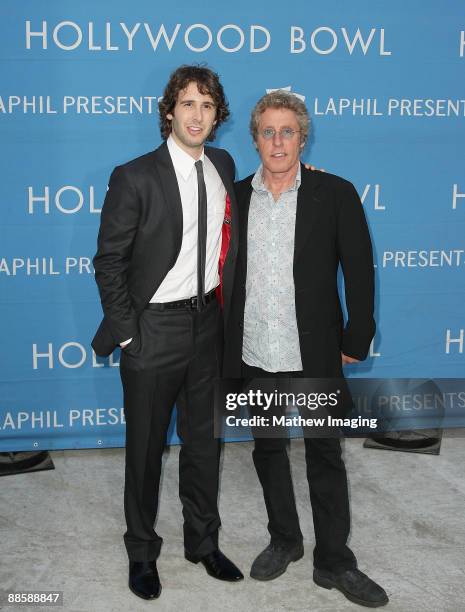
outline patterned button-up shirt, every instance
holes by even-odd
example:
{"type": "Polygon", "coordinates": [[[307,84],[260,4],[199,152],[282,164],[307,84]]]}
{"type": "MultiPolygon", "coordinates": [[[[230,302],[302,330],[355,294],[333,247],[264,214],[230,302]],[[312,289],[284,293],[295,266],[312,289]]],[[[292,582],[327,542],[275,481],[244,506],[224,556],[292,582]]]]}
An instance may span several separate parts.
{"type": "Polygon", "coordinates": [[[264,186],[261,165],[252,179],[252,193],[248,217],[246,297],[244,319],[243,359],[246,364],[272,372],[302,370],[302,365],[295,309],[295,291],[293,275],[294,246],[295,226],[298,190],[301,180],[300,164],[295,183],[275,201],[271,192],[264,186]]]}

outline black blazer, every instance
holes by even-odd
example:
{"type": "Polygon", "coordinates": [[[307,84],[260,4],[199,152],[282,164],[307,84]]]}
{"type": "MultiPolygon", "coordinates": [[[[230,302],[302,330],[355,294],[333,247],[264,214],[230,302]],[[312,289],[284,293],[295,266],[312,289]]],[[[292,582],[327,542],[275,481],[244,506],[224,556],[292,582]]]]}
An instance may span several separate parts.
{"type": "MultiPolygon", "coordinates": [[[[96,354],[103,356],[109,355],[119,343],[137,335],[139,315],[146,306],[177,259],[180,251],[182,239],[182,205],[175,172],[165,141],[158,149],[116,168],[111,175],[109,187],[102,210],[97,252],[93,260],[96,281],[99,289],[104,317],[92,342],[96,354]]],[[[231,221],[230,246],[223,270],[223,292],[225,321],[229,311],[238,241],[237,210],[233,184],[235,171],[233,159],[225,150],[205,146],[205,153],[215,166],[230,197],[231,207],[231,221]]]]}
{"type": "MultiPolygon", "coordinates": [[[[340,177],[317,171],[308,171],[301,165],[301,184],[298,191],[293,268],[297,324],[304,374],[308,377],[340,377],[342,373],[340,352],[361,360],[366,358],[375,331],[374,310],[374,273],[371,242],[361,201],[353,185],[340,177]],[[337,278],[339,263],[343,271],[348,319],[344,327],[337,285],[337,278]]],[[[235,184],[239,213],[239,247],[231,310],[225,333],[224,377],[240,377],[247,268],[247,232],[249,205],[252,192],[252,175],[235,184]]]]}

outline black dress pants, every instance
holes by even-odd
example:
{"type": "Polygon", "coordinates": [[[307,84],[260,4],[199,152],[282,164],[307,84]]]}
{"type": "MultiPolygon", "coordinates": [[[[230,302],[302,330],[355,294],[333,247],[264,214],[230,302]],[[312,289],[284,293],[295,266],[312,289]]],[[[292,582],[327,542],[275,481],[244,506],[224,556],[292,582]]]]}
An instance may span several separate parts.
{"type": "MultiPolygon", "coordinates": [[[[345,466],[342,458],[339,438],[304,438],[308,482],[310,491],[315,537],[314,564],[316,568],[337,572],[356,567],[357,563],[354,555],[347,545],[350,528],[350,516],[347,481],[345,466]]],[[[268,529],[273,543],[289,546],[293,546],[302,542],[302,538],[296,506],[288,454],[289,438],[269,438],[256,436],[254,445],[253,460],[263,491],[268,517],[268,529]]],[[[281,372],[273,373],[242,363],[242,374],[243,378],[295,378],[304,376],[302,372],[281,372]]]]}
{"type": "Polygon", "coordinates": [[[135,561],[154,561],[160,553],[162,538],[153,530],[157,512],[163,450],[174,404],[177,406],[177,432],[182,442],[179,458],[179,493],[183,509],[185,550],[191,557],[200,558],[217,548],[220,522],[217,505],[220,445],[214,434],[213,411],[213,382],[219,373],[219,358],[218,335],[221,315],[217,301],[213,299],[201,313],[189,308],[173,309],[152,305],[143,312],[139,320],[140,332],[121,353],[120,369],[124,393],[124,407],[126,423],[126,454],[124,504],[127,527],[124,539],[129,559],[135,561]]]}

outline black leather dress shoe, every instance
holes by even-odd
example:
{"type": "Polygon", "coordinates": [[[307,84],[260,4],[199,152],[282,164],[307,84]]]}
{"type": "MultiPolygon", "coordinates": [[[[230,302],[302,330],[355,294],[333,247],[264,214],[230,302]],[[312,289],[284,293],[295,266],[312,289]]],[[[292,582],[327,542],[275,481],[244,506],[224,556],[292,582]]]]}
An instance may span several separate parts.
{"type": "Polygon", "coordinates": [[[141,562],[129,561],[129,589],[136,595],[144,599],[154,599],[159,597],[161,592],[161,586],[155,561],[141,562]]]}
{"type": "Polygon", "coordinates": [[[193,558],[185,552],[185,558],[192,563],[197,563],[201,562],[209,575],[217,579],[227,581],[234,582],[242,580],[244,577],[240,570],[218,549],[214,550],[214,551],[199,559],[193,558]]]}
{"type": "Polygon", "coordinates": [[[253,563],[251,568],[250,575],[253,579],[264,581],[275,579],[285,572],[289,564],[302,558],[304,554],[303,544],[299,544],[294,546],[285,546],[278,544],[270,543],[258,556],[253,563]]]}
{"type": "Polygon", "coordinates": [[[385,605],[389,602],[388,596],[382,587],[377,584],[366,575],[357,569],[350,569],[338,574],[314,568],[313,579],[316,584],[324,588],[329,589],[335,588],[344,594],[346,598],[353,602],[363,606],[375,608],[385,605]]]}

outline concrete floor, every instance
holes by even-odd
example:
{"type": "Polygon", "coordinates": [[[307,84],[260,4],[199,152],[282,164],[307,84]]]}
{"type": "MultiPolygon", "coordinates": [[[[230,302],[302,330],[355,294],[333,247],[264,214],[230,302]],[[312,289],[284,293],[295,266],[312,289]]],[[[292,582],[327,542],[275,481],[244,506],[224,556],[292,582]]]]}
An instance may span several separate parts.
{"type": "MultiPolygon", "coordinates": [[[[177,493],[177,448],[173,447],[166,454],[162,494],[157,530],[165,539],[158,565],[164,591],[158,601],[146,602],[135,597],[127,588],[127,563],[122,538],[124,523],[122,505],[124,451],[120,449],[52,452],[56,470],[1,478],[0,508],[1,544],[0,590],[4,591],[64,590],[64,611],[161,611],[298,611],[335,612],[362,609],[346,600],[339,592],[320,589],[311,581],[313,534],[302,440],[294,440],[291,452],[296,493],[307,554],[276,581],[260,583],[248,578],[240,584],[221,583],[209,577],[201,566],[194,566],[183,559],[181,508],[177,493]]],[[[362,440],[346,440],[345,455],[349,474],[353,524],[350,544],[358,558],[360,568],[385,587],[391,601],[386,610],[401,612],[465,612],[465,446],[463,434],[449,432],[444,435],[440,456],[362,449],[362,440]]],[[[265,512],[258,481],[251,460],[251,443],[226,444],[223,460],[220,506],[222,520],[221,547],[247,574],[253,559],[268,543],[265,512]]]]}

